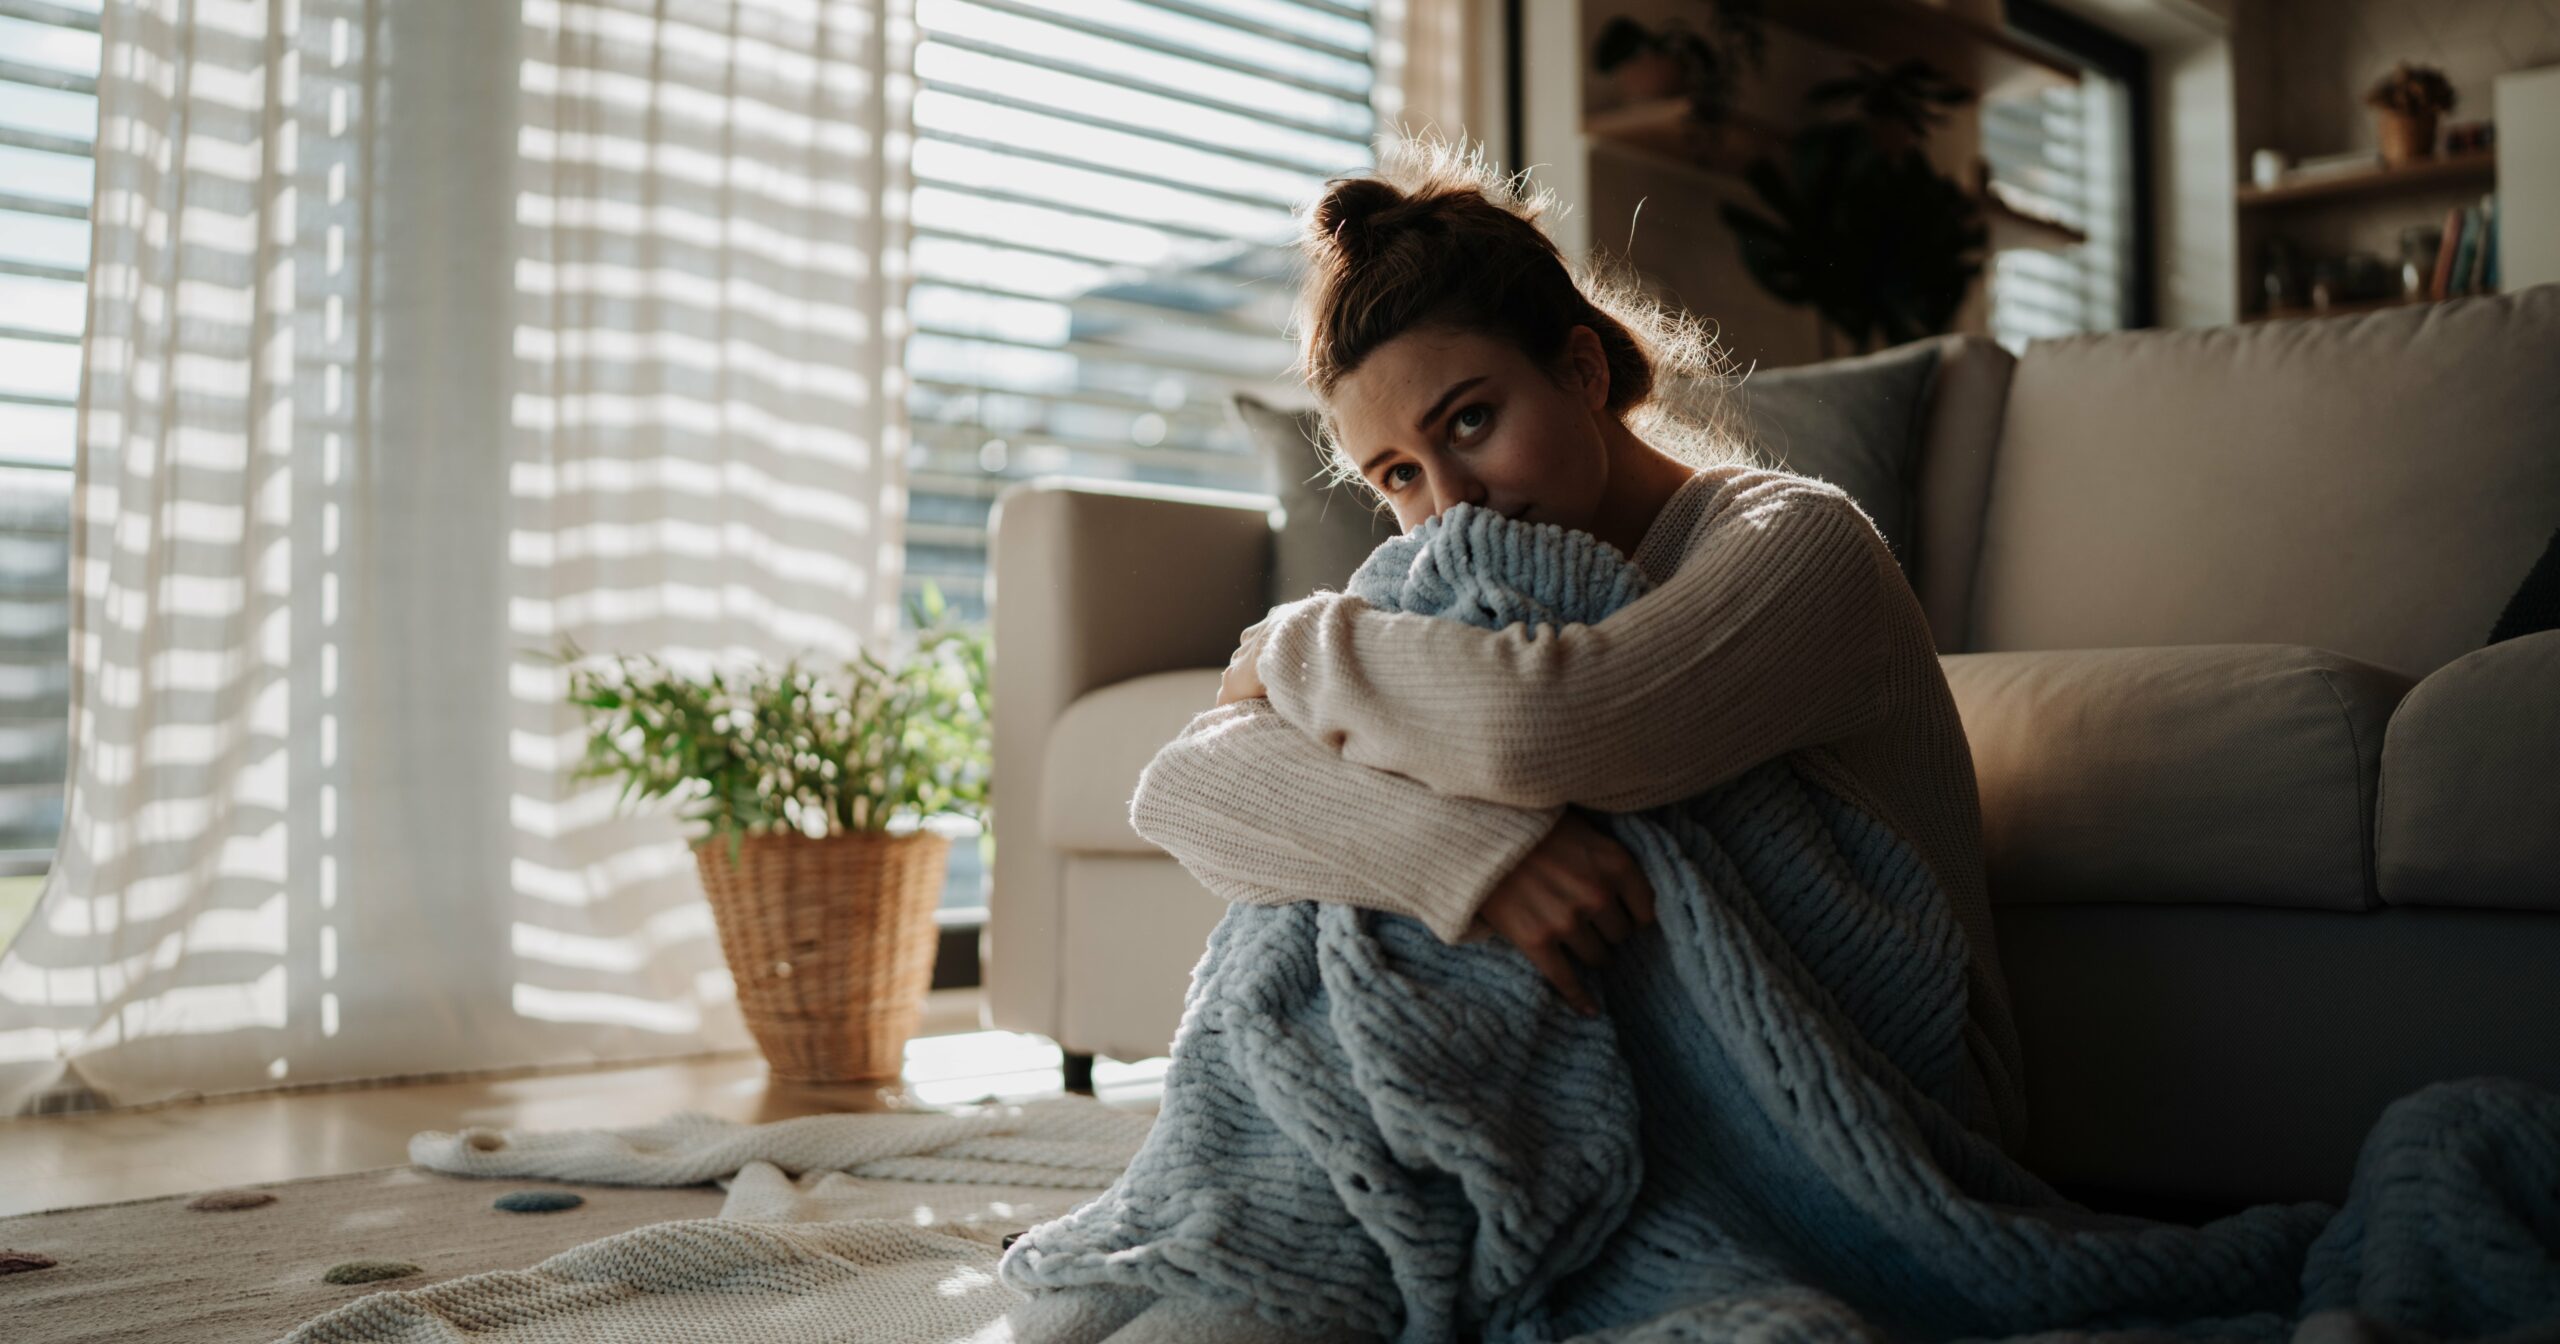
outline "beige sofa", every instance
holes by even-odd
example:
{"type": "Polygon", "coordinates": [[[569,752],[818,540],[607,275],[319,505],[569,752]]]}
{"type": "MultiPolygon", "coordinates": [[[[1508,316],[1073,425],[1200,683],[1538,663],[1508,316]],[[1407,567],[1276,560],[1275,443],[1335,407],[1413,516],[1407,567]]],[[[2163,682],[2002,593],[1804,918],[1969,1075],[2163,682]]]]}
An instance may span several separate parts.
{"type": "MultiPolygon", "coordinates": [[[[1988,875],[2027,1055],[2032,1166],[2087,1197],[2170,1209],[2340,1194],[2360,1137],[2387,1101],[2436,1079],[2497,1072],[2560,1089],[2560,631],[2481,646],[2500,609],[2560,523],[2560,288],[2349,318],[2040,342],[2018,360],[1984,341],[1951,342],[1931,384],[1913,485],[1912,568],[1968,729],[1982,786],[1988,875]]],[[[986,965],[993,1022],[1054,1037],[1071,1051],[1135,1058],[1164,1051],[1191,963],[1222,906],[1128,829],[1124,802],[1151,751],[1209,703],[1237,632],[1260,616],[1270,534],[1260,497],[1121,491],[1050,482],[1014,489],[999,504],[995,553],[997,859],[986,965]]]]}

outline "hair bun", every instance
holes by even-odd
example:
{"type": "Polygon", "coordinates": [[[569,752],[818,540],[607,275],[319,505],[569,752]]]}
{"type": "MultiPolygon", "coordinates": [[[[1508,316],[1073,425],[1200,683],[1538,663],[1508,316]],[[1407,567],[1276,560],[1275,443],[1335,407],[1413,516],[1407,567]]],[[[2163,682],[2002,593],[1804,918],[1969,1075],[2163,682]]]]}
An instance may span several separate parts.
{"type": "Polygon", "coordinates": [[[1333,245],[1349,261],[1355,264],[1366,261],[1375,251],[1372,224],[1382,214],[1408,202],[1407,194],[1392,184],[1374,177],[1355,177],[1335,181],[1314,209],[1313,230],[1333,245]]]}

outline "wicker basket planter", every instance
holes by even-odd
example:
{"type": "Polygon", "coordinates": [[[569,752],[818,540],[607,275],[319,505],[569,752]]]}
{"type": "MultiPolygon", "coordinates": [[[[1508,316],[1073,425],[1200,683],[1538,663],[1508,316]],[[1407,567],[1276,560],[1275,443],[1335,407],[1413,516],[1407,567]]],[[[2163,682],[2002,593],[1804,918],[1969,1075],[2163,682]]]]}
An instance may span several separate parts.
{"type": "Polygon", "coordinates": [[[733,860],[728,840],[711,837],[693,849],[745,1020],[775,1079],[810,1082],[876,1082],[896,1079],[929,987],[938,938],[935,916],[950,853],[948,838],[921,829],[911,834],[847,833],[816,840],[792,834],[744,837],[733,860]]]}

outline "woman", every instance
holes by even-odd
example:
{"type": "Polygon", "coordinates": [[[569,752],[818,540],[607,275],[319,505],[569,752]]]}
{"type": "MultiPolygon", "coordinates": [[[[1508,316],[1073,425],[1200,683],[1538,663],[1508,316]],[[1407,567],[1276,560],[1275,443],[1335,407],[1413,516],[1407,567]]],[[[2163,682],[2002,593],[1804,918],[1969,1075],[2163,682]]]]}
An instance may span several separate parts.
{"type": "Polygon", "coordinates": [[[1836,487],[1753,466],[1665,403],[1665,385],[1713,380],[1712,345],[1695,327],[1619,290],[1579,281],[1534,221],[1537,206],[1472,159],[1438,150],[1333,186],[1309,216],[1302,370],[1324,408],[1336,469],[1373,490],[1408,532],[1459,502],[1589,533],[1631,558],[1656,590],[1599,624],[1501,630],[1374,610],[1348,595],[1324,592],[1276,609],[1242,636],[1214,712],[1194,720],[1185,738],[1302,739],[1287,768],[1240,780],[1198,751],[1141,782],[1132,822],[1231,901],[1338,900],[1414,916],[1448,941],[1493,935],[1512,943],[1580,1010],[1594,1007],[1579,975],[1652,918],[1651,895],[1630,856],[1575,809],[1634,811],[1691,797],[1790,753],[1813,779],[1886,822],[1925,859],[1970,944],[1967,1124],[2014,1148],[2022,1120],[2015,1041],[1984,895],[1976,791],[1968,748],[1919,604],[1872,524],[1836,487]],[[1205,818],[1254,814],[1252,833],[1205,818]]]}
{"type": "Polygon", "coordinates": [[[2547,1179],[2560,1155],[2560,1099],[2500,1079],[2438,1085],[2393,1105],[2369,1138],[2346,1209],[2271,1204],[2191,1227],[2084,1210],[2017,1163],[2015,1056],[1986,916],[1970,755],[1915,599],[1868,520],[1835,488],[1703,453],[1667,429],[1655,388],[1701,367],[1693,332],[1578,285],[1504,187],[1447,160],[1335,185],[1313,215],[1305,358],[1339,457],[1405,524],[1349,586],[1277,609],[1244,636],[1220,698],[1147,766],[1132,821],[1239,908],[1218,925],[1198,966],[1149,1141],[1107,1193],[1013,1243],[998,1276],[1027,1295],[1025,1341],[1723,1339],[2196,1338],[2523,1338],[2560,1303],[2547,1179]],[[1590,1009],[1580,974],[1605,963],[1606,1018],[1564,1012],[1546,982],[1590,1009]],[[1485,933],[1514,943],[1529,960],[1453,944],[1485,933]]]}

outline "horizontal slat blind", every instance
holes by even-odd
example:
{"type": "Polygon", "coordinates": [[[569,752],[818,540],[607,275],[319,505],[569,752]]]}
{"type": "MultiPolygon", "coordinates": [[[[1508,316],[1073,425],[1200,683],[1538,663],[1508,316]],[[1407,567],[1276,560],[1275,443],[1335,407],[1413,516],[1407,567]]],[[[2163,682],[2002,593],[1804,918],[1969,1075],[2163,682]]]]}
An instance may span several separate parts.
{"type": "Polygon", "coordinates": [[[907,363],[913,431],[907,535],[907,587],[936,583],[964,617],[983,616],[988,507],[1007,481],[1049,473],[1259,490],[1263,476],[1225,407],[1234,390],[1280,391],[1291,355],[1283,336],[1293,277],[1291,212],[1327,178],[1371,163],[1371,22],[1365,5],[1312,0],[919,0],[912,317],[907,363]]]}
{"type": "MultiPolygon", "coordinates": [[[[67,742],[69,508],[87,265],[101,0],[0,0],[0,879],[42,873],[49,863],[61,823],[67,742]]],[[[5,942],[19,912],[0,900],[0,944],[5,942]]]]}
{"type": "Polygon", "coordinates": [[[1984,155],[1993,179],[2016,204],[2086,232],[2087,242],[2057,250],[2009,249],[1993,256],[1990,275],[1991,327],[1994,338],[2015,352],[2034,339],[2123,327],[2130,200],[2129,128],[2125,123],[2125,90],[2093,69],[2077,85],[2014,98],[1987,100],[1983,108],[1984,155]]]}

